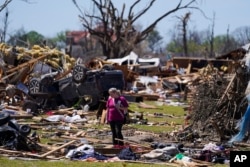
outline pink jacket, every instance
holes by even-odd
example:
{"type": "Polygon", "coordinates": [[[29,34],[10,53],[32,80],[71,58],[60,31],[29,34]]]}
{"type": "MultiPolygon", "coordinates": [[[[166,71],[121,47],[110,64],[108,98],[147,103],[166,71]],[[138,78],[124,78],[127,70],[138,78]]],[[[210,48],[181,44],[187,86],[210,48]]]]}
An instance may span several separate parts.
{"type": "Polygon", "coordinates": [[[119,121],[123,122],[124,120],[124,111],[122,110],[118,111],[118,110],[115,106],[115,104],[120,103],[121,106],[124,107],[128,107],[128,103],[126,99],[124,98],[126,97],[121,96],[117,98],[112,98],[110,97],[107,101],[106,105],[107,109],[107,120],[108,122],[115,121],[119,121]]]}

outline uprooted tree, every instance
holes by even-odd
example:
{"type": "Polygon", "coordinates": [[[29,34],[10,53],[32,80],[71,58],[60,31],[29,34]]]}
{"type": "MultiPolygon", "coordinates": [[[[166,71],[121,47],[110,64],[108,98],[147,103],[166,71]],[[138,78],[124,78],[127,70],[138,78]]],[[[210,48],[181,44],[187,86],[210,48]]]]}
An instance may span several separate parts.
{"type": "Polygon", "coordinates": [[[142,10],[138,12],[134,12],[135,7],[142,1],[140,0],[136,0],[129,8],[128,13],[125,17],[125,12],[126,6],[124,2],[122,9],[118,10],[114,5],[111,0],[92,0],[93,3],[97,10],[94,14],[83,13],[80,8],[78,4],[75,0],[72,0],[81,13],[80,18],[82,22],[83,27],[90,33],[92,37],[95,37],[102,46],[103,54],[105,56],[108,58],[122,57],[128,54],[141,42],[146,39],[150,32],[152,32],[158,23],[163,19],[171,14],[183,9],[200,9],[194,5],[197,0],[191,0],[184,4],[182,0],[178,2],[175,8],[164,13],[160,16],[147,27],[140,31],[135,28],[135,24],[143,15],[149,11],[149,10],[154,4],[157,0],[150,0],[148,4],[142,10]],[[93,22],[95,24],[93,27],[93,22]]]}

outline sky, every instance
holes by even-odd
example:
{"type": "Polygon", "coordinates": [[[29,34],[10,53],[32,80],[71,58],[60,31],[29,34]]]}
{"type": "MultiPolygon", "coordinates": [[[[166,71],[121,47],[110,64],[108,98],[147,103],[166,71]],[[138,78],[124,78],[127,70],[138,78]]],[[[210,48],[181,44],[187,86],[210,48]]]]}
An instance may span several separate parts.
{"type": "MultiPolygon", "coordinates": [[[[46,37],[55,37],[57,33],[68,30],[84,30],[79,19],[80,12],[72,2],[72,0],[28,0],[32,3],[26,3],[21,0],[13,0],[8,6],[9,16],[8,29],[8,33],[11,34],[22,28],[27,32],[34,30],[46,37]]],[[[227,33],[227,28],[231,33],[237,28],[245,26],[250,26],[249,18],[250,14],[249,5],[250,7],[250,0],[198,0],[197,6],[204,12],[207,17],[212,19],[215,15],[214,29],[215,35],[222,35],[227,33]]],[[[141,25],[144,28],[152,23],[156,19],[164,13],[174,8],[180,0],[156,0],[155,4],[150,9],[145,15],[138,20],[137,24],[141,25]]],[[[160,34],[164,39],[166,41],[170,39],[170,31],[175,29],[178,21],[177,16],[182,17],[188,10],[181,10],[163,19],[156,27],[160,34]]],[[[212,21],[206,18],[202,13],[197,10],[191,10],[191,17],[189,23],[189,28],[199,31],[205,30],[212,26],[212,21]]],[[[91,0],[76,0],[82,10],[90,12],[93,11],[91,0]]],[[[126,5],[128,10],[130,6],[135,0],[112,0],[119,12],[121,9],[124,2],[126,5]]],[[[143,9],[149,0],[143,0],[134,10],[135,13],[143,9]]],[[[5,12],[5,10],[0,13],[0,28],[1,28],[5,12]]],[[[185,4],[188,0],[183,0],[185,4]]]]}

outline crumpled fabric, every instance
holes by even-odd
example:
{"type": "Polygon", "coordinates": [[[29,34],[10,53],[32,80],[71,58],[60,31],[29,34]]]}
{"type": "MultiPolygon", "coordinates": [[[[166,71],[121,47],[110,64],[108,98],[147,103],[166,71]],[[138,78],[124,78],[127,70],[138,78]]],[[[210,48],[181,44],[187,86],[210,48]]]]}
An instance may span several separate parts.
{"type": "Polygon", "coordinates": [[[122,149],[120,153],[117,155],[119,158],[119,159],[126,160],[136,160],[137,159],[136,154],[132,151],[133,150],[129,147],[122,149]]]}
{"type": "Polygon", "coordinates": [[[207,143],[209,144],[205,144],[202,150],[203,151],[207,151],[216,152],[221,150],[221,147],[213,143],[207,143]]]}
{"type": "Polygon", "coordinates": [[[94,152],[94,148],[93,146],[88,144],[85,144],[81,146],[74,149],[69,150],[69,151],[66,155],[65,157],[68,158],[74,158],[78,157],[78,158],[84,155],[94,154],[95,150],[94,152]]]}
{"type": "Polygon", "coordinates": [[[88,153],[90,154],[83,153],[80,155],[76,157],[73,157],[72,160],[84,160],[90,158],[94,158],[96,160],[108,160],[108,157],[105,156],[97,152],[93,152],[95,153],[88,153]]]}
{"type": "Polygon", "coordinates": [[[167,160],[171,159],[172,156],[174,156],[179,153],[179,151],[177,147],[173,145],[169,146],[167,146],[163,148],[161,148],[155,149],[151,151],[148,153],[142,155],[143,158],[152,159],[163,159],[167,160]]]}

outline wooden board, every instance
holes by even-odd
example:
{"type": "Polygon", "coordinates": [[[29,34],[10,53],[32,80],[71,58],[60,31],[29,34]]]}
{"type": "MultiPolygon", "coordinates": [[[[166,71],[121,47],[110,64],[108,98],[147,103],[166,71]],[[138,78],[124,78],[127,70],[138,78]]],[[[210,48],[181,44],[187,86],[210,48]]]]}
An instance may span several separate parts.
{"type": "Polygon", "coordinates": [[[105,124],[107,112],[107,110],[103,110],[100,123],[103,124],[105,124]]]}

